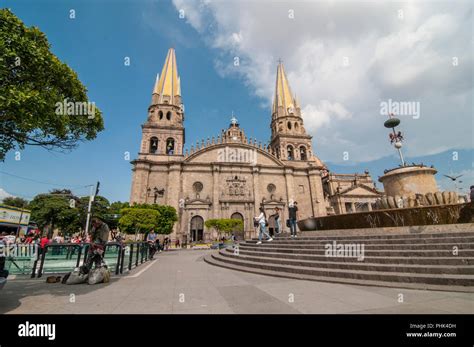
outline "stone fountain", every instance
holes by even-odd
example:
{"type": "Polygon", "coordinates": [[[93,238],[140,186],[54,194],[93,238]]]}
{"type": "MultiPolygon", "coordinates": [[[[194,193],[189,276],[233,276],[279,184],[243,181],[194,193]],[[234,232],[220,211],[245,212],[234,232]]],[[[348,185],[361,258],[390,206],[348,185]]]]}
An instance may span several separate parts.
{"type": "Polygon", "coordinates": [[[439,191],[435,176],[437,171],[433,166],[429,167],[422,164],[406,165],[401,149],[404,136],[395,128],[400,124],[400,120],[391,114],[384,124],[385,127],[391,129],[389,136],[391,143],[398,152],[401,164],[395,168],[384,171],[384,175],[378,178],[384,187],[384,196],[377,200],[374,211],[309,218],[298,223],[299,228],[304,231],[315,230],[371,228],[446,224],[467,223],[474,223],[474,209],[473,204],[461,199],[456,192],[448,191],[439,191]]]}

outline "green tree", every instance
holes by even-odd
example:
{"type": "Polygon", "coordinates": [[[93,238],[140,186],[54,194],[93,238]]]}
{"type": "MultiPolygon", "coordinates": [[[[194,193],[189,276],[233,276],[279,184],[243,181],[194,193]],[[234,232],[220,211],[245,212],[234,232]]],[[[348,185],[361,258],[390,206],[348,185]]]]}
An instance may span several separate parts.
{"type": "Polygon", "coordinates": [[[28,27],[8,9],[0,9],[0,119],[1,124],[0,141],[0,160],[4,161],[6,152],[16,147],[23,149],[26,145],[39,146],[51,150],[53,149],[67,151],[74,149],[79,142],[94,139],[100,131],[104,129],[103,121],[100,110],[91,106],[86,114],[78,115],[77,106],[94,104],[88,104],[87,90],[78,78],[77,74],[68,66],[60,61],[50,50],[50,45],[45,35],[36,27],[28,27]],[[60,110],[58,106],[68,102],[67,110],[60,110]],[[73,105],[73,112],[68,106],[73,105]]]}
{"type": "Polygon", "coordinates": [[[141,208],[134,207],[130,208],[125,208],[121,210],[121,216],[119,220],[119,225],[122,231],[124,231],[130,234],[134,233],[136,237],[137,233],[143,233],[147,232],[152,229],[156,229],[159,212],[157,210],[148,208],[141,208]]]}
{"type": "Polygon", "coordinates": [[[169,235],[173,230],[174,223],[178,221],[178,218],[176,210],[174,207],[166,205],[150,204],[136,204],[131,207],[133,208],[152,209],[158,211],[156,230],[155,230],[158,234],[169,235]]]}
{"type": "Polygon", "coordinates": [[[57,228],[66,234],[73,233],[79,231],[81,226],[77,204],[78,198],[70,194],[58,194],[56,190],[56,193],[38,194],[40,195],[35,196],[28,206],[31,211],[31,220],[34,221],[42,228],[50,225],[50,237],[54,228],[57,228]]]}
{"type": "MultiPolygon", "coordinates": [[[[98,217],[102,219],[109,213],[109,209],[110,205],[108,199],[102,196],[96,196],[93,201],[91,206],[92,210],[92,214],[94,217],[98,217]]],[[[85,221],[86,220],[89,201],[89,196],[84,196],[79,199],[80,210],[81,220],[85,221]]]]}
{"type": "Polygon", "coordinates": [[[129,203],[127,202],[123,202],[117,201],[110,204],[109,213],[112,214],[120,214],[122,209],[125,208],[130,207],[129,203]]]}
{"type": "MultiPolygon", "coordinates": [[[[109,226],[111,226],[108,222],[106,217],[108,213],[109,207],[109,200],[102,196],[96,196],[93,202],[91,207],[92,211],[91,217],[98,217],[105,221],[109,226]]],[[[85,196],[80,198],[79,198],[77,206],[79,214],[79,218],[80,224],[82,229],[85,229],[86,224],[87,220],[87,216],[89,200],[89,196],[85,196]]]]}
{"type": "Polygon", "coordinates": [[[159,213],[157,224],[157,228],[156,232],[159,234],[169,235],[168,234],[172,233],[174,224],[178,221],[178,218],[176,210],[174,207],[165,205],[157,205],[157,209],[159,213]]]}
{"type": "Polygon", "coordinates": [[[26,208],[28,205],[28,201],[22,198],[18,197],[8,197],[4,198],[2,203],[9,206],[21,208],[26,208]]]}
{"type": "Polygon", "coordinates": [[[122,202],[119,201],[111,203],[108,209],[107,214],[104,215],[104,219],[111,229],[116,229],[119,225],[119,220],[121,216],[121,209],[130,207],[128,202],[122,202]]]}
{"type": "Polygon", "coordinates": [[[222,234],[229,234],[237,230],[242,230],[243,228],[243,221],[239,219],[210,219],[205,222],[205,227],[213,229],[218,233],[219,237],[219,239],[222,234]]]}

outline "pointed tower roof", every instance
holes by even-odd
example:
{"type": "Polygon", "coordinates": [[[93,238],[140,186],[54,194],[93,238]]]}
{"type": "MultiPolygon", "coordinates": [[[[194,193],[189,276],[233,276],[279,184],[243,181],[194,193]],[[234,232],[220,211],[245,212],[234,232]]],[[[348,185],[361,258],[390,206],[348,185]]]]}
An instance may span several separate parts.
{"type": "Polygon", "coordinates": [[[292,107],[296,107],[296,101],[292,94],[286,74],[282,62],[280,61],[277,68],[276,84],[272,110],[277,113],[278,107],[283,107],[285,114],[288,114],[288,108],[292,107]]]}
{"type": "Polygon", "coordinates": [[[163,103],[163,97],[169,97],[170,103],[175,105],[175,96],[181,96],[180,79],[178,75],[178,71],[177,66],[175,52],[174,48],[170,48],[167,55],[161,74],[162,75],[157,75],[157,79],[154,87],[153,94],[159,94],[159,103],[163,103]]]}

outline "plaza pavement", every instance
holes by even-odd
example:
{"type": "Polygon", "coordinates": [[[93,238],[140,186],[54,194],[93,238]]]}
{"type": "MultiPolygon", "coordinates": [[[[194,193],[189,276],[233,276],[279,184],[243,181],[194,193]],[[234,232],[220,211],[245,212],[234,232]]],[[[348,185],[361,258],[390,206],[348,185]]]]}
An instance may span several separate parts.
{"type": "Polygon", "coordinates": [[[113,277],[110,283],[90,286],[86,284],[79,285],[47,284],[44,277],[40,279],[11,279],[0,293],[0,313],[17,314],[44,313],[52,314],[65,313],[101,313],[105,314],[122,313],[179,313],[183,314],[206,313],[278,314],[307,313],[323,314],[366,313],[474,313],[474,293],[428,291],[349,285],[278,278],[240,272],[213,266],[203,262],[203,256],[216,251],[206,250],[181,250],[159,253],[153,262],[144,264],[133,270],[130,274],[113,277]],[[399,302],[400,294],[403,294],[403,302],[399,302]]]}

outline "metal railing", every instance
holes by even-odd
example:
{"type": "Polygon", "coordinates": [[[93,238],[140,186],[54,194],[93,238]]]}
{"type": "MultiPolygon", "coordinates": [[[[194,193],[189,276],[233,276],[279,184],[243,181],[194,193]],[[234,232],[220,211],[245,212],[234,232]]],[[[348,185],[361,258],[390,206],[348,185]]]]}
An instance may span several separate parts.
{"type": "MultiPolygon", "coordinates": [[[[70,243],[54,244],[47,244],[43,249],[39,248],[32,267],[31,278],[40,277],[45,273],[53,273],[68,272],[85,263],[87,259],[90,243],[70,243]]],[[[126,271],[128,271],[149,259],[149,247],[148,242],[140,242],[123,243],[117,242],[109,242],[106,244],[103,256],[106,263],[110,269],[114,268],[115,275],[124,273],[124,265],[127,264],[126,271]]]]}
{"type": "Polygon", "coordinates": [[[30,243],[28,244],[0,244],[0,256],[5,258],[5,267],[10,273],[21,274],[30,273],[33,260],[37,257],[37,251],[38,245],[30,243]]]}

